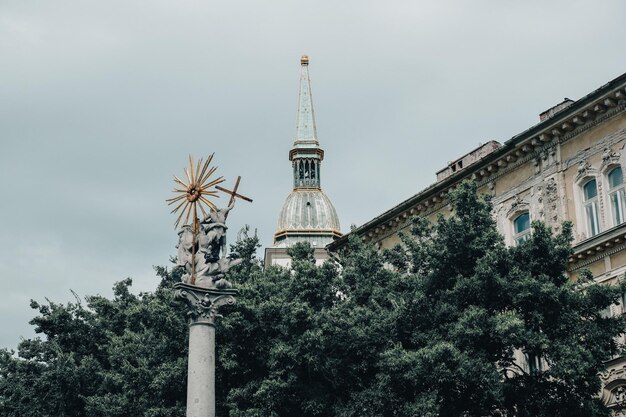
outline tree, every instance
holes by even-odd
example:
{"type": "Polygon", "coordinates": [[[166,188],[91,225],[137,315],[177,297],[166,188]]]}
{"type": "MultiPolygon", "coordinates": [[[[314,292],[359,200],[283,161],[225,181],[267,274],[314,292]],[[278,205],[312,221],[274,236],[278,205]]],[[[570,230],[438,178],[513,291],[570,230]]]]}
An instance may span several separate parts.
{"type": "Polygon", "coordinates": [[[410,236],[403,236],[404,248],[397,247],[386,255],[389,262],[408,272],[394,276],[388,291],[396,298],[397,318],[390,327],[395,332],[393,345],[381,352],[377,378],[385,383],[374,388],[393,393],[383,402],[378,415],[392,415],[383,409],[401,410],[400,415],[482,416],[487,415],[529,416],[607,416],[607,412],[597,397],[600,387],[597,373],[605,367],[602,363],[621,351],[615,337],[625,331],[624,317],[607,318],[600,315],[603,309],[618,301],[624,290],[624,285],[610,287],[593,283],[589,273],[580,276],[577,282],[571,282],[566,275],[567,260],[571,252],[571,224],[565,224],[561,233],[555,237],[542,223],[534,223],[531,240],[516,247],[506,247],[494,224],[489,200],[478,198],[475,184],[465,182],[451,197],[454,214],[448,218],[440,217],[434,225],[416,218],[410,236]],[[516,351],[527,356],[530,367],[526,369],[513,359],[516,351]]]}
{"type": "MultiPolygon", "coordinates": [[[[217,323],[217,415],[235,417],[248,416],[383,416],[608,416],[608,412],[597,398],[600,383],[596,375],[606,360],[620,351],[615,337],[626,330],[623,317],[604,317],[600,311],[618,300],[625,286],[605,286],[594,283],[589,274],[582,274],[575,283],[565,276],[572,229],[567,223],[556,237],[541,223],[534,223],[531,239],[517,247],[506,247],[492,220],[490,201],[476,196],[476,187],[468,182],[451,195],[453,215],[431,224],[416,218],[402,245],[383,254],[352,236],[336,262],[314,265],[310,246],[298,245],[291,250],[292,268],[263,267],[254,254],[259,245],[257,236],[245,229],[231,249],[245,260],[231,271],[230,279],[238,288],[237,304],[223,309],[224,318],[217,323]],[[533,366],[528,367],[513,358],[524,354],[533,366]]],[[[39,315],[32,321],[42,338],[22,341],[16,355],[6,351],[0,353],[0,414],[4,416],[182,416],[185,399],[187,336],[184,306],[174,301],[172,285],[180,279],[181,269],[156,268],[161,281],[155,293],[131,294],[129,279],[115,285],[114,298],[90,297],[65,305],[32,303],[39,315]]]]}
{"type": "Polygon", "coordinates": [[[180,276],[180,272],[157,268],[161,283],[155,292],[136,295],[130,293],[131,280],[127,279],[115,285],[113,299],[94,296],[65,305],[49,302],[43,305],[35,302],[30,303],[40,314],[30,322],[43,337],[21,341],[17,357],[6,350],[0,353],[0,415],[8,417],[48,416],[52,417],[105,416],[179,416],[184,414],[186,367],[186,327],[183,307],[174,301],[171,286],[180,276]]]}
{"type": "Polygon", "coordinates": [[[531,240],[517,247],[506,247],[492,220],[490,200],[477,197],[475,184],[466,183],[450,196],[454,214],[433,224],[416,218],[409,234],[403,237],[404,245],[382,254],[353,237],[340,257],[341,269],[328,264],[316,269],[310,261],[310,249],[295,247],[292,273],[273,268],[260,274],[255,286],[246,288],[235,314],[228,314],[222,323],[229,328],[222,343],[242,351],[229,351],[231,382],[225,381],[224,393],[229,391],[227,409],[232,415],[377,416],[480,416],[491,415],[524,416],[600,416],[609,414],[597,397],[601,385],[597,376],[605,361],[621,351],[615,337],[626,330],[623,317],[603,317],[601,311],[619,300],[625,285],[611,287],[594,283],[587,272],[571,283],[567,275],[567,261],[571,251],[571,225],[565,224],[556,237],[542,223],[534,223],[531,240]],[[254,342],[254,346],[231,342],[240,335],[254,342]],[[529,367],[515,359],[515,355],[527,357],[529,367]]]}

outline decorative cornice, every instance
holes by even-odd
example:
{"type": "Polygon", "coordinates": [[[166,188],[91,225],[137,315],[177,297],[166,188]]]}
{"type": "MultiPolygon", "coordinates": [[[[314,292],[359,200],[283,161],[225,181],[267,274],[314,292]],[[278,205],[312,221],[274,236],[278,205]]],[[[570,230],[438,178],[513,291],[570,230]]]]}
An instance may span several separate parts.
{"type": "Polygon", "coordinates": [[[321,191],[321,187],[317,186],[313,187],[309,186],[304,186],[302,187],[294,187],[292,190],[292,192],[300,192],[317,191],[321,191]]]}
{"type": "Polygon", "coordinates": [[[293,162],[296,159],[316,159],[320,160],[320,161],[324,159],[324,150],[320,148],[317,141],[315,147],[308,148],[296,147],[292,148],[289,152],[289,160],[293,162]]]}
{"type": "Polygon", "coordinates": [[[234,296],[237,294],[237,290],[231,289],[209,289],[183,283],[177,283],[174,285],[176,298],[183,300],[187,305],[189,309],[188,315],[190,318],[190,326],[200,324],[210,325],[213,326],[218,318],[222,317],[218,312],[219,306],[236,304],[234,296]]]}
{"type": "Polygon", "coordinates": [[[342,236],[342,234],[340,231],[332,229],[294,229],[290,230],[280,230],[276,232],[274,236],[275,240],[280,237],[295,236],[300,236],[304,235],[311,236],[323,236],[325,237],[330,236],[338,238],[342,236]]]}
{"type": "Polygon", "coordinates": [[[626,249],[626,223],[620,225],[605,231],[593,237],[581,242],[573,247],[573,253],[570,259],[570,267],[567,269],[571,272],[578,270],[594,263],[604,258],[615,254],[626,249]]]}
{"type": "MultiPolygon", "coordinates": [[[[541,156],[543,152],[547,152],[554,148],[559,144],[563,144],[600,123],[604,122],[626,110],[626,105],[621,105],[605,113],[593,120],[559,137],[558,141],[551,140],[536,148],[529,149],[529,153],[516,159],[513,163],[506,166],[506,168],[495,169],[492,174],[487,176],[481,181],[477,181],[478,186],[483,186],[504,176],[517,169],[521,166],[527,163],[533,159],[541,156]]],[[[505,160],[511,154],[508,153],[503,156],[505,160]]],[[[545,130],[551,130],[548,126],[545,130]]],[[[468,175],[464,179],[472,176],[468,175]]]]}
{"type": "Polygon", "coordinates": [[[567,133],[558,139],[560,144],[565,143],[574,137],[585,131],[586,131],[607,120],[617,115],[626,109],[626,105],[621,104],[600,115],[580,126],[572,131],[567,133]]]}
{"type": "MultiPolygon", "coordinates": [[[[544,135],[548,135],[548,131],[555,132],[555,126],[561,123],[561,121],[552,125],[547,126],[535,136],[536,138],[528,138],[524,141],[519,143],[515,149],[507,149],[506,145],[501,149],[506,151],[494,159],[504,160],[516,153],[521,153],[525,155],[517,155],[516,160],[504,166],[498,164],[499,161],[493,161],[489,164],[485,164],[487,168],[492,167],[492,169],[480,169],[479,165],[474,172],[468,172],[463,179],[470,177],[477,170],[484,179],[478,182],[478,186],[482,186],[491,181],[494,181],[527,163],[533,159],[541,156],[543,152],[547,152],[554,148],[559,144],[563,144],[575,137],[599,124],[612,118],[626,110],[626,105],[620,104],[614,108],[600,115],[596,116],[593,120],[585,119],[583,124],[566,133],[558,135],[554,135],[549,139],[539,140],[544,135]]],[[[588,110],[581,109],[579,113],[584,113],[588,110]]]]}
{"type": "Polygon", "coordinates": [[[575,263],[573,267],[569,268],[568,267],[568,271],[573,272],[580,269],[592,264],[604,258],[615,254],[625,249],[626,249],[626,244],[622,244],[614,247],[609,250],[604,251],[600,254],[596,256],[588,258],[584,258],[584,260],[579,262],[575,263]]]}

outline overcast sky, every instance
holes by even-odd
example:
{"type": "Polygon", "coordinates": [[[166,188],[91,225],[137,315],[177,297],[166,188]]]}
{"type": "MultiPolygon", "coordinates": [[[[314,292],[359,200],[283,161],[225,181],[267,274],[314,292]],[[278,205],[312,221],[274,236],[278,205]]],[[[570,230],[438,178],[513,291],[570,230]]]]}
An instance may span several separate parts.
{"type": "Polygon", "coordinates": [[[167,264],[178,239],[165,200],[171,197],[172,174],[180,175],[188,154],[200,157],[213,152],[220,171],[231,186],[238,174],[243,177],[240,191],[255,199],[253,204],[239,202],[229,218],[231,242],[244,224],[257,228],[264,246],[270,246],[280,208],[292,185],[288,151],[294,138],[300,55],[308,53],[319,140],[327,154],[322,167],[322,187],[336,206],[344,233],[353,224],[362,224],[435,181],[435,172],[450,161],[489,140],[504,141],[536,123],[540,112],[568,97],[575,100],[626,71],[626,3],[620,0],[441,1],[345,1],[83,0],[0,1],[0,346],[15,347],[21,337],[31,337],[29,299],[65,302],[72,299],[70,288],[82,296],[92,294],[110,295],[113,282],[132,276],[135,290],[152,290],[158,283],[151,266],[167,264]]]}

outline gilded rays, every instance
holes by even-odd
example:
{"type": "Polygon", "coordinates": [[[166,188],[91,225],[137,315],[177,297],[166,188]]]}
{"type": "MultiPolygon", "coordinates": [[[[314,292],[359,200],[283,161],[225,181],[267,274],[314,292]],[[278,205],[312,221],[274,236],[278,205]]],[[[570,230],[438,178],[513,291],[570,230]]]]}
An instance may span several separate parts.
{"type": "Polygon", "coordinates": [[[210,181],[211,176],[215,173],[217,167],[211,167],[210,165],[214,154],[211,154],[203,164],[202,158],[195,163],[190,155],[189,158],[189,167],[184,169],[186,182],[174,175],[176,197],[166,200],[169,205],[177,204],[171,212],[172,213],[180,212],[175,224],[176,228],[184,217],[183,225],[188,223],[190,215],[195,226],[197,220],[198,208],[206,218],[207,212],[204,206],[215,211],[216,207],[208,198],[219,198],[218,191],[212,188],[226,180],[221,176],[210,181]]]}

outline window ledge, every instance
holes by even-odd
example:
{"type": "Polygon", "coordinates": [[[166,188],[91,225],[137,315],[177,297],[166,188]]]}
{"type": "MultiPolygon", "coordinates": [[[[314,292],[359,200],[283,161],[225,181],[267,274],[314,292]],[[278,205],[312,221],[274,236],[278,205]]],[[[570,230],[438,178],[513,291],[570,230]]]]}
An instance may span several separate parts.
{"type": "MultiPolygon", "coordinates": [[[[569,258],[570,263],[576,263],[590,258],[594,258],[598,255],[602,256],[602,252],[606,251],[617,246],[623,245],[626,241],[626,222],[619,225],[599,233],[592,237],[584,240],[578,243],[573,246],[573,255],[569,258]]],[[[584,264],[577,267],[585,266],[584,264]]]]}

